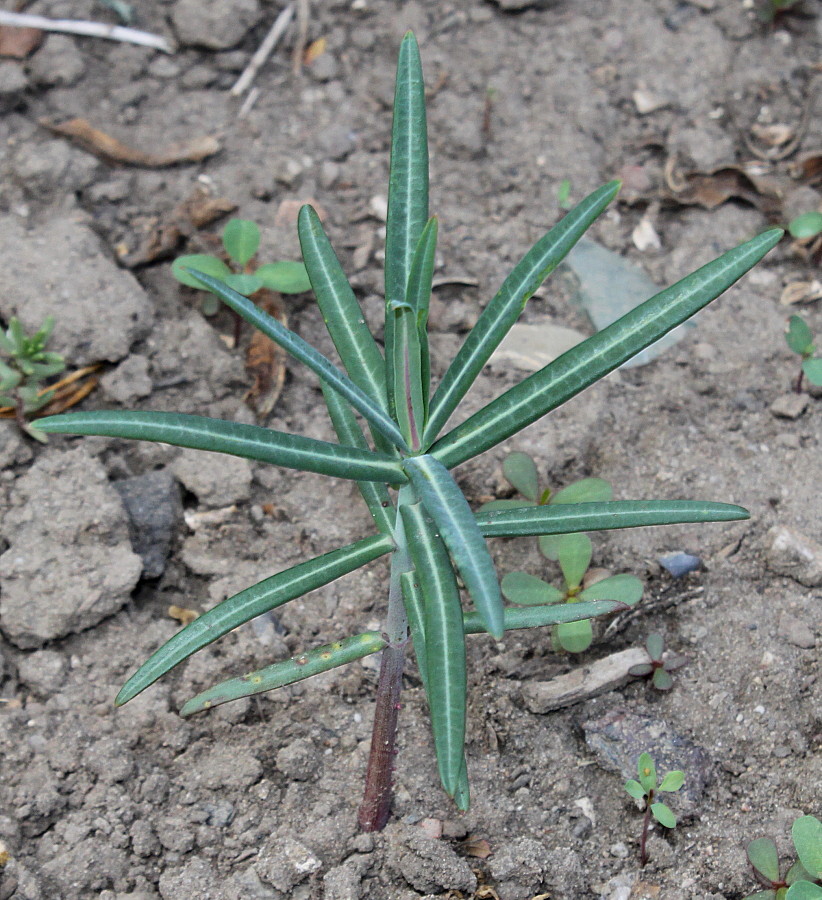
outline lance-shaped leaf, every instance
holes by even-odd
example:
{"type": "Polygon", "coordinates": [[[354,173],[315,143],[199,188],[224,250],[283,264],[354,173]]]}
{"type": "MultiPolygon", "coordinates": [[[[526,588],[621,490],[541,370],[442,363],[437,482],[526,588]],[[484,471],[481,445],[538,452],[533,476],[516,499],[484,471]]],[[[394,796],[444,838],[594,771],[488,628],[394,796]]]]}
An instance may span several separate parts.
{"type": "Polygon", "coordinates": [[[395,381],[394,404],[397,422],[408,445],[414,452],[420,448],[422,428],[424,420],[424,403],[422,391],[421,346],[415,311],[406,303],[393,305],[387,311],[385,316],[393,318],[393,358],[392,365],[395,381]]]}
{"type": "Polygon", "coordinates": [[[393,115],[385,254],[385,300],[386,304],[385,345],[389,403],[393,404],[395,387],[393,381],[396,374],[392,372],[394,329],[393,317],[389,313],[393,303],[404,302],[414,253],[428,218],[428,148],[423,75],[417,42],[412,33],[408,32],[401,43],[398,60],[393,115]]]}
{"type": "Polygon", "coordinates": [[[244,319],[297,359],[309,367],[319,378],[341,394],[376,429],[390,442],[401,449],[408,449],[396,425],[378,403],[313,347],[247,298],[235,291],[219,280],[189,268],[188,272],[244,319]]]}
{"type": "Polygon", "coordinates": [[[432,445],[430,452],[449,469],[489,449],[543,416],[613,370],[690,317],[726,290],[764,256],[784,235],[781,229],[770,230],[732,250],[646,301],[608,327],[590,337],[500,396],[432,445]]]}
{"type": "Polygon", "coordinates": [[[232,700],[268,691],[291,684],[382,650],[387,643],[379,632],[367,632],[352,636],[336,642],[319,647],[245,675],[227,680],[200,693],[186,702],[179,713],[185,717],[232,700]]]}
{"type": "MultiPolygon", "coordinates": [[[[349,405],[334,391],[323,384],[322,392],[335,432],[343,445],[355,447],[368,452],[368,447],[362,431],[349,405]]],[[[358,481],[358,487],[379,531],[388,534],[394,529],[395,510],[384,482],[358,481]]]]}
{"type": "Polygon", "coordinates": [[[114,701],[119,706],[130,700],[183,660],[240,625],[297,597],[323,586],[389,552],[394,545],[387,535],[377,535],[327,553],[276,574],[228,598],[196,619],[160,647],[128,680],[114,701]]]}
{"type": "Polygon", "coordinates": [[[497,573],[486,544],[462,492],[444,467],[435,459],[427,455],[405,458],[403,466],[427,511],[433,519],[457,569],[464,582],[489,633],[499,639],[503,631],[503,606],[497,573]]]}
{"type": "MultiPolygon", "coordinates": [[[[569,604],[557,604],[504,609],[504,631],[556,625],[607,614],[626,609],[626,605],[615,601],[592,601],[569,604]]],[[[472,611],[463,614],[465,634],[477,634],[486,631],[485,626],[478,613],[472,611]]]]}
{"type": "Polygon", "coordinates": [[[434,217],[429,220],[421,236],[415,251],[410,270],[407,289],[406,302],[414,309],[418,334],[420,361],[420,386],[423,410],[419,422],[424,423],[428,413],[430,382],[430,364],[427,325],[432,288],[438,229],[438,220],[434,217]]]}
{"type": "Polygon", "coordinates": [[[440,777],[447,793],[453,797],[457,789],[458,779],[463,763],[466,708],[466,660],[462,610],[459,590],[446,547],[435,531],[433,522],[427,518],[421,503],[400,506],[405,526],[409,549],[422,596],[424,608],[424,632],[426,647],[427,690],[440,777]]]}
{"type": "Polygon", "coordinates": [[[426,446],[430,445],[471,386],[494,351],[519,317],[529,299],[616,195],[620,187],[620,182],[612,182],[599,188],[587,197],[533,246],[507,277],[497,293],[485,308],[446,372],[431,402],[425,437],[426,446]]]}
{"type": "Polygon", "coordinates": [[[366,324],[363,313],[314,209],[307,204],[301,208],[298,219],[298,232],[304,261],[316,299],[333,342],[351,379],[385,410],[387,406],[385,388],[385,374],[383,357],[366,324]]]}
{"type": "Polygon", "coordinates": [[[355,480],[400,483],[406,480],[399,462],[390,456],[354,447],[348,447],[246,424],[192,415],[151,411],[92,411],[57,415],[38,420],[37,427],[49,433],[66,433],[107,436],[166,443],[179,446],[227,454],[296,469],[355,480]]]}
{"type": "Polygon", "coordinates": [[[736,505],[703,501],[662,500],[658,501],[612,501],[597,503],[563,504],[552,506],[529,507],[478,514],[475,519],[481,532],[485,537],[524,536],[547,534],[564,534],[583,531],[594,531],[636,527],[741,520],[749,518],[747,510],[736,505]]]}

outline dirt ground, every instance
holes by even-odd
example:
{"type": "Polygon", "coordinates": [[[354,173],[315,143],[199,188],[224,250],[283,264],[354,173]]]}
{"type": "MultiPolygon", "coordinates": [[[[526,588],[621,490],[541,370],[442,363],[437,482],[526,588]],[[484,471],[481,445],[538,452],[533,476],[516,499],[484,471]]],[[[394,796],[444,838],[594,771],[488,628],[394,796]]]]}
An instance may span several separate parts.
{"type": "MultiPolygon", "coordinates": [[[[470,639],[468,744],[472,810],[459,815],[438,786],[424,695],[412,662],[405,678],[393,816],[383,834],[358,835],[356,817],[368,748],[377,670],[373,657],[301,684],[184,721],[175,714],[187,697],[222,678],[381,623],[388,569],[382,560],[223,638],[119,711],[111,700],[126,676],[179,627],[168,606],[199,611],[277,570],[372,533],[353,484],[142,443],[53,437],[44,448],[0,422],[0,837],[9,858],[0,871],[0,900],[177,900],[489,898],[741,898],[756,888],[743,853],[747,840],[770,834],[788,856],[790,822],[803,812],[820,815],[822,774],[820,443],[822,398],[791,395],[797,365],[782,336],[792,310],[822,336],[820,303],[781,305],[784,286],[820,275],[786,239],[758,268],[700,316],[693,331],[649,365],[615,373],[544,420],[456,472],[472,504],[505,493],[500,464],[510,450],[527,450],[554,487],[591,474],[610,480],[619,499],[704,498],[744,504],[752,519],[732,524],[624,531],[594,537],[595,565],[640,576],[647,586],[638,614],[609,627],[582,656],[556,655],[541,630],[470,639]],[[643,641],[654,630],[691,660],[665,695],[638,681],[561,711],[533,713],[526,687],[643,641]],[[692,791],[670,801],[682,818],[675,831],[654,832],[645,869],[636,861],[641,815],[621,786],[640,749],[683,767],[692,791]],[[673,550],[699,555],[702,568],[675,580],[656,561],[673,550]],[[132,545],[136,520],[150,530],[150,547],[132,545]]],[[[56,317],[55,344],[73,368],[101,360],[107,369],[84,407],[166,409],[254,421],[243,399],[251,383],[228,318],[202,316],[198,296],[172,280],[170,255],[200,250],[221,225],[188,226],[167,256],[125,271],[156,226],[200,187],[263,227],[262,259],[299,259],[294,213],[300,202],[315,202],[372,326],[379,332],[388,143],[396,50],[407,27],[419,38],[429,93],[432,209],[441,222],[431,328],[436,376],[513,264],[558,217],[557,190],[569,178],[573,201],[614,176],[626,187],[589,236],[636,263],[663,287],[774,222],[820,206],[819,192],[794,165],[822,147],[822,101],[813,109],[822,48],[821,5],[814,0],[767,26],[740,0],[627,0],[497,5],[479,0],[333,0],[311,3],[305,40],[320,56],[294,74],[295,24],[256,78],[254,103],[229,91],[281,8],[268,0],[145,0],[138,26],[178,41],[173,55],[96,39],[52,35],[27,59],[0,61],[0,319],[56,317]],[[42,127],[76,117],[145,152],[211,136],[220,151],[199,162],[155,168],[112,165],[42,127]],[[781,184],[777,197],[760,186],[711,208],[676,200],[677,178],[752,161],[781,184]],[[660,240],[640,251],[634,238],[644,219],[660,240]],[[794,143],[768,144],[780,124],[794,143]]],[[[272,427],[332,440],[316,379],[294,363],[269,421],[272,427]]],[[[558,272],[529,304],[525,318],[591,331],[558,272]]],[[[530,540],[491,542],[499,570],[555,574],[530,540]]],[[[285,298],[289,325],[328,354],[333,352],[312,297],[285,298]]],[[[94,0],[37,0],[27,10],[52,16],[115,20],[94,0]]],[[[470,412],[523,376],[495,369],[484,374],[466,401],[470,412]]]]}

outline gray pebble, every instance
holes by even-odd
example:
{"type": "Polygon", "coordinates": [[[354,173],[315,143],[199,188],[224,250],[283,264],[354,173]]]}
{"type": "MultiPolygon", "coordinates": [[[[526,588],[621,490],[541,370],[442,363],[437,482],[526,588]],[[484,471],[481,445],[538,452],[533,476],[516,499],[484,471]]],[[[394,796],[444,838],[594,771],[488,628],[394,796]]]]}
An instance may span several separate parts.
{"type": "Polygon", "coordinates": [[[263,13],[258,0],[177,0],[172,11],[172,22],[182,45],[205,47],[212,50],[224,50],[234,47],[242,41],[248,31],[260,21],[263,13]]]}
{"type": "Polygon", "coordinates": [[[57,86],[68,87],[76,84],[85,76],[86,68],[84,56],[78,47],[75,40],[67,35],[51,34],[32,58],[30,66],[30,74],[35,83],[43,87],[53,87],[57,86]]]}

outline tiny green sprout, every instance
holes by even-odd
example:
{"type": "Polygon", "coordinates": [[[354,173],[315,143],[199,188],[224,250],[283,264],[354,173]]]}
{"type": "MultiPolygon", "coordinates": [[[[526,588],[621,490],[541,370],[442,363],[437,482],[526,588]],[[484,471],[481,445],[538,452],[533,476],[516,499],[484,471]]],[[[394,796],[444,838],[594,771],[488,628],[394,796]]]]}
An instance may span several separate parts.
{"type": "Polygon", "coordinates": [[[570,200],[571,186],[571,180],[565,177],[560,184],[557,193],[557,201],[560,208],[566,210],[570,209],[572,205],[570,200]]]}
{"type": "MultiPolygon", "coordinates": [[[[237,627],[389,554],[391,560],[384,617],[380,631],[351,637],[232,682],[185,705],[186,714],[224,700],[254,694],[380,651],[371,747],[359,820],[363,830],[381,830],[389,816],[404,657],[412,645],[430,713],[437,767],[443,787],[459,809],[469,808],[469,790],[465,751],[467,692],[466,636],[485,632],[499,641],[507,630],[568,623],[619,609],[599,584],[580,590],[588,553],[559,554],[568,584],[575,589],[575,604],[546,603],[520,608],[505,607],[488,538],[570,534],[624,527],[747,519],[742,507],[709,501],[593,499],[575,484],[544,501],[475,514],[450,471],[511,437],[595,383],[717,298],[760,260],[783,237],[780,229],[765,231],[664,290],[508,390],[451,428],[447,424],[534,292],[617,195],[619,182],[610,182],[592,192],[538,239],[502,282],[436,385],[432,385],[427,326],[439,220],[429,217],[428,154],[424,81],[416,39],[409,31],[400,47],[391,144],[385,255],[384,341],[377,343],[314,208],[302,207],[297,226],[304,263],[321,313],[343,369],[244,296],[258,280],[271,284],[258,270],[241,272],[253,280],[226,280],[232,271],[212,259],[177,261],[177,271],[191,283],[207,289],[318,376],[337,441],[321,440],[245,423],[163,411],[81,411],[40,420],[43,431],[131,438],[228,454],[356,482],[373,520],[376,533],[275,573],[207,610],[160,647],[127,681],[114,702],[127,703],[184,660],[237,627]],[[463,610],[460,581],[473,603],[463,610]]],[[[230,223],[225,238],[231,259],[248,270],[257,246],[257,229],[230,223]]]]}
{"type": "Polygon", "coordinates": [[[800,215],[791,220],[788,226],[788,230],[792,237],[798,240],[809,240],[822,233],[822,212],[812,211],[800,215]]]}
{"type": "Polygon", "coordinates": [[[48,378],[65,370],[65,362],[61,355],[44,349],[55,325],[53,317],[47,316],[41,328],[31,337],[26,335],[19,320],[15,317],[11,318],[6,332],[0,331],[0,406],[12,407],[18,427],[30,436],[43,443],[47,441],[45,434],[29,423],[27,417],[49,403],[53,396],[53,391],[43,389],[43,382],[48,378]]]}
{"type": "Polygon", "coordinates": [[[676,817],[666,804],[654,799],[661,792],[676,792],[683,786],[685,778],[683,771],[674,770],[667,773],[659,784],[655,764],[649,753],[645,752],[639,755],[637,764],[638,780],[629,779],[624,786],[625,791],[635,800],[643,802],[644,815],[640,840],[640,864],[644,867],[648,860],[647,849],[647,840],[652,827],[651,816],[665,828],[673,829],[677,823],[676,817]]]}
{"type": "Polygon", "coordinates": [[[222,243],[231,266],[217,256],[206,254],[191,254],[177,257],[172,264],[172,275],[184,285],[208,292],[208,296],[203,302],[203,314],[214,315],[219,307],[219,299],[217,295],[189,272],[195,271],[209,275],[243,296],[247,297],[264,288],[283,293],[302,293],[312,289],[305,266],[302,262],[282,261],[268,263],[255,267],[253,262],[258,250],[261,238],[259,227],[253,221],[235,218],[227,222],[222,235],[222,243]]]}
{"type": "Polygon", "coordinates": [[[650,661],[632,666],[628,669],[629,674],[636,677],[651,676],[651,682],[653,687],[661,691],[668,691],[673,685],[673,678],[670,673],[688,664],[689,660],[684,656],[674,654],[666,655],[664,637],[657,633],[653,633],[647,636],[645,647],[650,661]]]}
{"type": "Polygon", "coordinates": [[[745,850],[755,876],[764,889],[747,896],[744,900],[822,900],[822,823],[815,816],[807,815],[796,819],[791,827],[792,837],[798,859],[782,876],[780,867],[778,850],[773,840],[763,837],[751,841],[745,850]]]}
{"type": "Polygon", "coordinates": [[[822,386],[822,357],[814,356],[816,349],[811,331],[804,319],[797,315],[792,315],[789,320],[788,327],[785,333],[786,341],[789,348],[801,358],[800,370],[795,385],[796,392],[801,393],[803,385],[803,378],[807,377],[808,381],[815,386],[822,386]]]}
{"type": "MultiPolygon", "coordinates": [[[[597,580],[586,578],[592,555],[592,542],[586,534],[575,533],[560,535],[545,535],[538,538],[541,553],[548,559],[559,563],[564,583],[561,589],[525,572],[514,572],[504,575],[501,584],[503,596],[513,603],[523,606],[559,603],[572,603],[606,599],[633,606],[642,597],[643,587],[640,579],[630,575],[616,575],[597,580]]],[[[482,512],[529,506],[549,506],[553,504],[605,502],[612,500],[612,488],[608,482],[599,478],[584,478],[554,493],[549,488],[541,489],[535,462],[528,454],[518,451],[507,456],[503,463],[503,472],[507,480],[526,500],[493,500],[483,505],[482,512]]],[[[588,649],[594,638],[590,619],[582,619],[578,621],[558,624],[552,631],[552,643],[556,649],[577,653],[588,649]]]]}

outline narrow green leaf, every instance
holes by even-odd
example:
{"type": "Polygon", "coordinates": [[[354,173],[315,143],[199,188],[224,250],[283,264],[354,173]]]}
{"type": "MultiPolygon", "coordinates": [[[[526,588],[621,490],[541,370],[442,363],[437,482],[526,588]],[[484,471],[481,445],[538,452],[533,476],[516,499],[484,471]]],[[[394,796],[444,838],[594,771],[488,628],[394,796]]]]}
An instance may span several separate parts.
{"type": "Polygon", "coordinates": [[[186,271],[190,268],[207,274],[222,281],[233,273],[224,261],[214,256],[205,254],[193,254],[178,257],[173,261],[171,270],[174,277],[181,283],[189,287],[203,290],[203,284],[186,271]]]}
{"type": "MultiPolygon", "coordinates": [[[[341,444],[370,452],[362,431],[350,407],[337,392],[323,384],[321,387],[323,395],[333,426],[341,444]]],[[[372,481],[358,481],[358,487],[379,531],[389,535],[393,530],[396,513],[385,483],[372,481]]]]}
{"type": "Polygon", "coordinates": [[[801,863],[814,879],[822,880],[822,821],[811,815],[806,815],[796,819],[792,826],[792,835],[794,844],[801,863]]]}
{"type": "Polygon", "coordinates": [[[403,466],[425,507],[435,522],[442,538],[490,634],[499,639],[503,632],[503,607],[497,573],[484,540],[463,494],[448,472],[438,461],[427,455],[405,458],[403,466]]]}
{"type": "Polygon", "coordinates": [[[289,261],[285,260],[262,265],[255,270],[254,275],[261,281],[263,286],[271,290],[285,294],[293,294],[304,293],[311,290],[312,286],[305,265],[301,262],[289,261]]]}
{"type": "MultiPolygon", "coordinates": [[[[385,256],[385,300],[387,313],[394,305],[405,300],[413,256],[428,217],[428,148],[423,75],[417,42],[412,33],[408,32],[401,43],[398,62],[394,102],[390,164],[385,256]]],[[[393,316],[387,314],[385,327],[385,354],[390,408],[393,409],[397,373],[392,371],[394,332],[393,316]]]]}
{"type": "Polygon", "coordinates": [[[657,777],[655,764],[651,756],[646,752],[642,752],[639,757],[637,763],[638,779],[646,793],[657,788],[657,777]]]}
{"type": "Polygon", "coordinates": [[[591,585],[580,592],[579,597],[584,600],[615,600],[630,606],[636,605],[642,597],[644,586],[641,580],[635,576],[628,574],[620,574],[605,578],[591,585]]]}
{"type": "Polygon", "coordinates": [[[400,483],[406,479],[398,461],[386,455],[353,447],[348,447],[251,425],[192,415],[151,411],[93,411],[55,415],[38,420],[38,428],[47,433],[64,433],[107,436],[163,443],[226,454],[347,479],[400,483]]]}
{"type": "MultiPolygon", "coordinates": [[[[625,609],[624,605],[613,601],[594,601],[568,604],[560,604],[504,609],[504,631],[555,625],[608,614],[625,609]]],[[[464,613],[464,626],[466,634],[478,634],[487,630],[477,612],[464,613]]]]}
{"type": "Polygon", "coordinates": [[[254,221],[234,218],[227,222],[222,235],[223,246],[231,259],[239,266],[245,266],[257,252],[260,242],[260,230],[254,221]]]}
{"type": "Polygon", "coordinates": [[[525,508],[491,513],[481,513],[476,516],[477,525],[485,537],[523,536],[546,534],[556,534],[658,525],[730,521],[750,518],[748,512],[740,506],[704,501],[619,501],[525,508]]]}
{"type": "Polygon", "coordinates": [[[340,393],[375,428],[397,447],[407,450],[407,446],[396,425],[371,397],[314,348],[248,299],[212,277],[190,270],[191,274],[232,309],[274,342],[310,368],[318,377],[340,393]]]}
{"type": "Polygon", "coordinates": [[[459,590],[445,544],[436,534],[433,522],[426,518],[422,503],[400,506],[405,526],[409,549],[424,602],[424,625],[428,695],[435,746],[441,780],[447,793],[454,797],[463,763],[466,707],[466,668],[465,639],[459,590]]]}
{"type": "Polygon", "coordinates": [[[590,564],[592,553],[592,543],[586,534],[572,533],[563,535],[559,540],[558,559],[568,590],[578,589],[590,564]]]}
{"type": "Polygon", "coordinates": [[[299,564],[272,576],[232,596],[206,612],[176,634],[150,657],[125,684],[114,701],[117,707],[126,703],[183,660],[240,625],[293,599],[325,585],[387,553],[393,549],[393,543],[388,536],[378,535],[354,543],[299,564]]]}
{"type": "Polygon", "coordinates": [[[786,342],[791,350],[801,355],[805,355],[813,352],[813,335],[807,323],[798,315],[792,315],[789,320],[788,327],[786,334],[786,342]]]}
{"type": "Polygon", "coordinates": [[[501,589],[504,597],[514,604],[530,606],[563,602],[565,596],[563,592],[539,578],[524,572],[513,572],[505,574],[501,582],[501,589]]]}
{"type": "Polygon", "coordinates": [[[612,486],[607,480],[592,477],[579,480],[559,490],[550,497],[549,504],[565,504],[593,502],[604,502],[612,500],[612,486]]]}
{"type": "MultiPolygon", "coordinates": [[[[771,229],[710,263],[646,301],[608,327],[590,337],[500,396],[431,446],[431,453],[449,469],[489,449],[543,416],[600,379],[695,313],[721,294],[762,258],[779,240],[783,233],[781,229],[771,229]]],[[[436,424],[437,394],[432,400],[429,428],[436,424]]]]}
{"type": "Polygon", "coordinates": [[[406,301],[415,312],[420,353],[420,381],[422,397],[422,417],[419,421],[424,422],[427,417],[430,387],[430,364],[427,326],[434,270],[438,229],[438,220],[434,217],[429,220],[421,235],[413,256],[409,274],[406,301]]]}
{"type": "Polygon", "coordinates": [[[467,812],[470,807],[470,792],[467,771],[467,766],[464,760],[462,769],[461,769],[456,791],[454,797],[454,801],[457,809],[463,812],[467,812]]]}
{"type": "Polygon", "coordinates": [[[769,881],[776,882],[780,880],[778,851],[774,843],[770,838],[759,838],[752,841],[747,845],[746,853],[753,868],[769,881]]]}
{"type": "Polygon", "coordinates": [[[395,379],[394,403],[397,422],[408,446],[414,451],[419,450],[421,443],[421,436],[425,412],[422,383],[421,352],[420,334],[416,322],[416,313],[407,303],[387,310],[386,315],[392,317],[394,322],[393,357],[392,365],[395,379]]]}
{"type": "Polygon", "coordinates": [[[562,623],[556,627],[556,637],[561,647],[569,653],[581,653],[589,648],[593,640],[593,633],[590,620],[584,619],[579,621],[570,623],[562,623]]]}
{"type": "Polygon", "coordinates": [[[528,454],[517,451],[508,455],[503,462],[503,473],[507,481],[521,494],[529,501],[536,503],[539,497],[538,476],[536,465],[532,457],[528,454]]]}
{"type": "Polygon", "coordinates": [[[599,188],[587,197],[533,246],[507,277],[498,291],[485,308],[446,372],[431,401],[424,445],[430,445],[467,392],[494,351],[519,317],[528,300],[615,196],[620,188],[620,182],[612,182],[599,188]]]}
{"type": "Polygon", "coordinates": [[[268,691],[297,682],[380,651],[387,643],[380,632],[367,632],[348,637],[340,641],[322,646],[242,676],[229,679],[202,692],[187,701],[179,712],[183,718],[230,701],[268,691]]]}
{"type": "Polygon", "coordinates": [[[643,800],[645,797],[645,792],[641,785],[636,780],[630,779],[625,783],[624,788],[629,794],[632,797],[637,800],[643,800]]]}
{"type": "Polygon", "coordinates": [[[655,819],[662,825],[667,828],[675,828],[677,821],[673,813],[665,803],[659,802],[651,804],[651,812],[655,819]]]}
{"type": "Polygon", "coordinates": [[[366,324],[363,312],[337,258],[314,209],[306,204],[300,211],[298,219],[298,231],[303,257],[316,298],[332,340],[351,379],[376,402],[383,408],[387,409],[384,360],[366,324]]]}
{"type": "Polygon", "coordinates": [[[422,683],[427,697],[428,691],[427,652],[425,637],[425,607],[418,575],[414,570],[401,573],[400,577],[404,607],[408,621],[417,665],[422,683]]]}
{"type": "Polygon", "coordinates": [[[478,509],[481,513],[515,509],[519,509],[528,506],[535,506],[535,503],[529,503],[521,499],[503,499],[486,502],[478,509]]]}
{"type": "Polygon", "coordinates": [[[664,792],[677,792],[684,784],[685,777],[683,772],[679,770],[674,770],[667,773],[660,784],[658,790],[664,792]]]}

